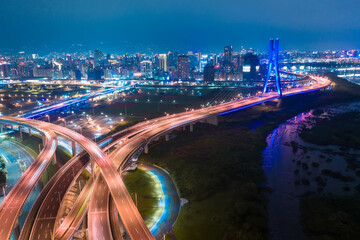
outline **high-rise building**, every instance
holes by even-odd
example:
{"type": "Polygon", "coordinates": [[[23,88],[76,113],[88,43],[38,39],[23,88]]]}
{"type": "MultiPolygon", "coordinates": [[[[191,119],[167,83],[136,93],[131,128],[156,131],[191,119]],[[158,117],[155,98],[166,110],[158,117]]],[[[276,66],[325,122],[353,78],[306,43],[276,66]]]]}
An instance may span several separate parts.
{"type": "Polygon", "coordinates": [[[230,64],[232,61],[232,50],[233,52],[232,46],[227,46],[225,47],[224,48],[224,60],[225,64],[230,64]]]}
{"type": "Polygon", "coordinates": [[[0,63],[0,77],[5,78],[6,78],[10,76],[9,73],[10,75],[9,71],[9,67],[8,63],[4,62],[5,63],[0,63]]]}
{"type": "Polygon", "coordinates": [[[140,62],[141,74],[144,77],[148,78],[152,78],[152,62],[149,60],[145,60],[140,62]]]}
{"type": "Polygon", "coordinates": [[[176,68],[177,61],[177,57],[178,53],[176,52],[169,52],[167,56],[167,67],[172,67],[176,68]]]}
{"type": "Polygon", "coordinates": [[[243,79],[246,80],[254,81],[258,80],[260,65],[260,61],[258,57],[258,56],[253,53],[247,53],[243,58],[243,79]]]}
{"type": "Polygon", "coordinates": [[[209,63],[205,65],[204,70],[204,76],[203,80],[206,82],[213,82],[215,78],[215,70],[214,66],[210,63],[209,63]]]}
{"type": "Polygon", "coordinates": [[[165,54],[159,54],[158,58],[159,60],[159,68],[165,72],[168,70],[167,67],[167,55],[165,54]]]}
{"type": "Polygon", "coordinates": [[[95,62],[95,66],[100,66],[101,62],[102,61],[104,57],[104,53],[100,51],[97,49],[96,51],[95,49],[94,56],[95,62]]]}
{"type": "Polygon", "coordinates": [[[189,57],[186,55],[179,55],[177,58],[178,73],[178,77],[181,79],[185,79],[189,78],[189,57]]]}
{"type": "Polygon", "coordinates": [[[72,56],[69,54],[67,54],[66,57],[66,61],[70,63],[71,61],[72,63],[72,56]]]}

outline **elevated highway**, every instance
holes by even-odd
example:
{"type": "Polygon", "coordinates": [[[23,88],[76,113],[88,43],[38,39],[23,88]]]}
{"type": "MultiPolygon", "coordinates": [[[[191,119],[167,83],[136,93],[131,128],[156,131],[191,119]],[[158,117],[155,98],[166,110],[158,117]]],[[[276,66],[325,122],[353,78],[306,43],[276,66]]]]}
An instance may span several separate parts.
{"type": "Polygon", "coordinates": [[[40,121],[29,121],[25,119],[1,117],[0,120],[0,124],[15,125],[20,126],[19,130],[21,133],[21,127],[25,127],[36,130],[42,134],[43,138],[44,147],[35,160],[25,172],[4,200],[0,207],[0,239],[9,239],[13,228],[17,221],[22,208],[31,192],[44,172],[54,156],[57,145],[57,139],[55,133],[50,129],[44,127],[40,121]]]}
{"type": "Polygon", "coordinates": [[[52,112],[78,104],[84,103],[91,99],[116,92],[124,91],[129,89],[135,85],[126,85],[128,86],[123,86],[113,87],[102,90],[96,91],[92,93],[76,98],[64,101],[64,102],[59,103],[50,105],[51,106],[44,107],[24,113],[17,116],[29,119],[30,119],[38,117],[43,116],[52,112]]]}
{"type": "MultiPolygon", "coordinates": [[[[241,99],[211,107],[201,109],[160,118],[152,120],[134,127],[136,134],[121,147],[112,153],[111,161],[101,150],[96,144],[81,135],[63,127],[58,126],[48,123],[41,122],[42,128],[67,138],[81,145],[82,147],[99,167],[103,179],[110,194],[113,199],[122,221],[131,239],[154,239],[143,220],[125,187],[120,175],[118,169],[122,170],[131,159],[143,150],[147,151],[148,144],[160,136],[165,135],[177,128],[184,126],[193,124],[200,121],[208,121],[216,123],[213,119],[220,115],[235,111],[269,101],[276,99],[279,97],[276,93],[268,93],[261,96],[256,96],[245,99],[241,99]]],[[[319,90],[328,86],[331,82],[324,78],[316,77],[312,77],[315,82],[312,86],[305,86],[300,89],[287,89],[283,94],[284,97],[319,90]]],[[[15,123],[28,124],[35,124],[34,120],[30,120],[7,117],[1,119],[15,123]]],[[[99,221],[98,217],[94,216],[88,221],[99,221]]],[[[104,226],[104,222],[100,221],[101,225],[93,225],[96,226],[104,226]]],[[[36,176],[36,174],[29,173],[29,177],[36,176]]],[[[106,227],[111,228],[106,220],[106,227]]],[[[103,194],[105,198],[110,195],[103,194]]],[[[10,238],[5,236],[2,240],[10,238]]],[[[36,167],[41,170],[41,165],[36,167]]],[[[97,196],[98,201],[102,196],[97,196]]],[[[89,231],[91,231],[91,225],[89,225],[89,231]]],[[[47,155],[52,152],[46,151],[47,155]]],[[[0,238],[2,233],[0,227],[0,238]]],[[[52,135],[50,139],[55,138],[52,135]]],[[[107,201],[99,201],[104,203],[107,201]]],[[[0,215],[1,220],[2,209],[0,215]]]]}

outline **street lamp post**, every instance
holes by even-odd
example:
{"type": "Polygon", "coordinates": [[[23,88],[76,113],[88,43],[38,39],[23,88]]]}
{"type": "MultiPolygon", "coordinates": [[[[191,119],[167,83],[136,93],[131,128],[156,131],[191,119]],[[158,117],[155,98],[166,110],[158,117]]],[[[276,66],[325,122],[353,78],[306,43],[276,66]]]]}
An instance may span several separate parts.
{"type": "Polygon", "coordinates": [[[64,122],[65,127],[67,127],[66,120],[64,118],[60,119],[64,122]]]}

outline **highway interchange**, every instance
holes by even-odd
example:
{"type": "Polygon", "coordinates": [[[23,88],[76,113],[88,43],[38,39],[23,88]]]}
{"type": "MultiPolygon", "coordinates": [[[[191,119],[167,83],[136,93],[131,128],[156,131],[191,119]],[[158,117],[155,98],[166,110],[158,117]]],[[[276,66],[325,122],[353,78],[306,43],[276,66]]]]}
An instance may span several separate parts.
{"type": "MultiPolygon", "coordinates": [[[[44,147],[38,156],[11,191],[0,208],[0,239],[9,239],[13,228],[24,203],[39,179],[53,158],[57,143],[58,135],[81,146],[84,151],[76,155],[63,166],[53,177],[45,187],[39,196],[28,216],[21,233],[20,239],[67,239],[71,238],[81,223],[87,212],[88,216],[88,231],[90,239],[118,239],[120,235],[114,233],[115,229],[110,220],[114,211],[118,213],[127,233],[131,239],[155,239],[145,224],[138,210],[126,188],[120,173],[143,151],[147,151],[148,146],[154,139],[168,134],[175,129],[190,125],[191,130],[196,122],[206,122],[217,124],[217,116],[265,102],[274,100],[279,97],[275,92],[268,93],[243,99],[236,99],[230,102],[204,108],[166,116],[146,121],[133,126],[124,131],[112,135],[104,140],[104,145],[98,145],[80,134],[64,127],[35,120],[13,117],[0,117],[0,123],[4,125],[12,125],[35,129],[43,135],[44,147]],[[89,164],[92,168],[94,178],[89,181],[73,206],[74,210],[67,216],[61,224],[55,224],[61,202],[69,187],[89,164]],[[116,147],[108,156],[105,150],[116,147]]],[[[312,84],[302,86],[302,88],[286,89],[283,93],[284,97],[323,89],[330,85],[330,81],[323,77],[312,76],[312,84]]],[[[36,114],[44,114],[47,112],[37,111],[36,114]]]]}

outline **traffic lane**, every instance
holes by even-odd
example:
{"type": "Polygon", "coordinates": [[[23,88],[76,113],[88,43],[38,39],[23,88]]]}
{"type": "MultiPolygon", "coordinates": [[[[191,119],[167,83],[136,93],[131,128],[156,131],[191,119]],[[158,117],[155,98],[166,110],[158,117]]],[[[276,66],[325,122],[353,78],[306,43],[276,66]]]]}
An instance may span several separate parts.
{"type": "MultiPolygon", "coordinates": [[[[0,222],[3,223],[0,227],[0,239],[9,239],[12,231],[12,228],[27,198],[30,194],[32,190],[35,186],[44,171],[51,161],[51,159],[55,152],[57,144],[56,139],[56,135],[51,131],[44,128],[39,129],[39,123],[38,123],[28,127],[36,127],[38,131],[42,132],[44,139],[44,147],[36,159],[27,170],[10,192],[2,204],[1,203],[0,222]]],[[[6,117],[2,117],[1,120],[5,120],[7,122],[13,122],[12,118],[6,117]]],[[[24,121],[18,121],[22,123],[24,121]]]]}
{"type": "Polygon", "coordinates": [[[31,238],[36,240],[36,236],[43,235],[47,232],[53,231],[56,217],[60,206],[63,199],[68,189],[76,176],[79,175],[89,162],[89,158],[87,156],[83,156],[74,164],[66,171],[60,176],[59,176],[57,180],[46,196],[37,214],[31,233],[31,238]],[[41,225],[43,220],[49,219],[50,218],[55,220],[49,223],[51,224],[41,225]]]}
{"type": "Polygon", "coordinates": [[[110,228],[109,211],[108,213],[109,201],[109,197],[110,193],[105,181],[104,181],[102,176],[100,176],[98,181],[95,183],[94,190],[91,196],[90,201],[88,216],[88,231],[90,239],[98,239],[109,240],[113,239],[112,233],[110,228]]]}

